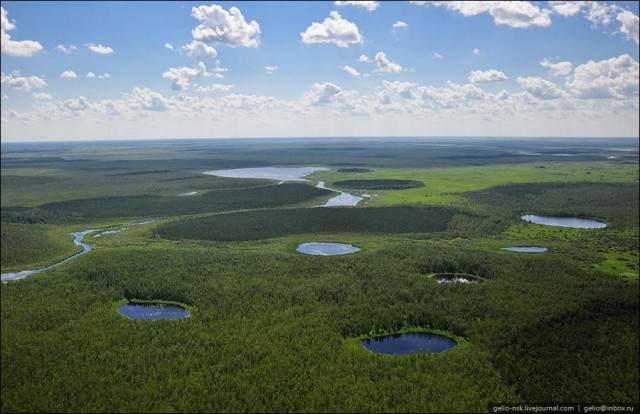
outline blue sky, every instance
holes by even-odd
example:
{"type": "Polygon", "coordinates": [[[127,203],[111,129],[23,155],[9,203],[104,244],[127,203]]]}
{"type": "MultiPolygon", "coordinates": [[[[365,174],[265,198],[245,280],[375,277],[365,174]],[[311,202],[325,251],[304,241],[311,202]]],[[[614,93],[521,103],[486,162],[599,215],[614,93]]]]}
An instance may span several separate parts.
{"type": "Polygon", "coordinates": [[[235,137],[405,136],[638,136],[638,2],[330,2],[2,2],[2,141],[235,137]]]}

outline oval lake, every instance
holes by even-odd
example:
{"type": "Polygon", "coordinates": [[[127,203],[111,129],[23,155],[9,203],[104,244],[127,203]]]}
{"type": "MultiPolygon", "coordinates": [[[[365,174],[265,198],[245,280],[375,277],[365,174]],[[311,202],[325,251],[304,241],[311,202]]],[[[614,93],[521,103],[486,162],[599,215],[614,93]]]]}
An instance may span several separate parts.
{"type": "Polygon", "coordinates": [[[511,247],[505,247],[500,249],[502,250],[514,252],[535,253],[547,252],[549,250],[545,247],[529,246],[515,246],[511,247]]]}
{"type": "Polygon", "coordinates": [[[523,215],[520,219],[537,224],[543,225],[585,229],[602,228],[606,227],[607,224],[596,220],[571,217],[558,217],[550,216],[528,215],[523,215]]]}
{"type": "Polygon", "coordinates": [[[481,280],[469,275],[447,274],[438,274],[433,276],[435,280],[439,283],[466,283],[468,284],[473,283],[477,283],[481,280]]]}
{"type": "Polygon", "coordinates": [[[453,348],[459,344],[456,341],[446,336],[429,332],[416,332],[414,333],[396,334],[371,338],[360,341],[360,345],[371,352],[389,354],[406,354],[414,352],[418,353],[437,352],[441,352],[453,348]]]}
{"type": "Polygon", "coordinates": [[[131,319],[147,319],[151,320],[164,319],[177,319],[184,318],[190,315],[190,312],[186,309],[180,306],[160,303],[135,303],[129,302],[129,303],[118,308],[118,312],[126,316],[131,319]]]}
{"type": "Polygon", "coordinates": [[[356,252],[361,249],[352,245],[339,243],[330,243],[312,242],[310,243],[304,243],[300,244],[296,251],[307,254],[316,255],[340,255],[352,253],[356,252]]]}

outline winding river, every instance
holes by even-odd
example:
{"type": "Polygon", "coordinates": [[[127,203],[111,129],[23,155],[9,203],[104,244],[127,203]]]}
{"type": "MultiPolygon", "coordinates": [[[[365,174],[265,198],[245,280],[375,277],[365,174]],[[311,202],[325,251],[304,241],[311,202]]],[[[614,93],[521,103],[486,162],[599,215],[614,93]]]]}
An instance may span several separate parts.
{"type": "Polygon", "coordinates": [[[24,278],[32,274],[39,273],[53,268],[57,266],[80,256],[90,251],[91,249],[90,245],[81,241],[85,235],[99,230],[90,229],[81,232],[71,233],[75,236],[74,243],[77,245],[83,247],[83,251],[70,256],[65,259],[43,268],[32,270],[19,271],[19,272],[2,273],[0,276],[3,283],[24,278]]]}

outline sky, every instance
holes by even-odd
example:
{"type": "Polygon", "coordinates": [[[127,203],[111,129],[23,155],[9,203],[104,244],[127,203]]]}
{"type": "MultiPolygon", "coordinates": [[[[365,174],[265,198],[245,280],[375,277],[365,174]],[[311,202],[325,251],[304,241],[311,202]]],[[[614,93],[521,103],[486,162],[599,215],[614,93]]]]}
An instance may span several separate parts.
{"type": "Polygon", "coordinates": [[[109,2],[1,1],[1,140],[9,142],[121,139],[371,136],[609,137],[639,137],[639,43],[638,2],[417,1],[211,2],[109,2]]]}

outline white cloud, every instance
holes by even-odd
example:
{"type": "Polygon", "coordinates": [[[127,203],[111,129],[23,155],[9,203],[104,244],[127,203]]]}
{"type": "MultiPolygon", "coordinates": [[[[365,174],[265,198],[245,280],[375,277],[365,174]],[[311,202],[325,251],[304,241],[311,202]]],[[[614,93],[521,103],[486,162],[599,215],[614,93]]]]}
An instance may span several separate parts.
{"type": "Polygon", "coordinates": [[[472,51],[472,55],[473,54],[478,56],[482,54],[481,53],[480,49],[476,48],[475,47],[472,51]]]}
{"type": "Polygon", "coordinates": [[[168,100],[159,93],[147,88],[135,87],[131,94],[127,95],[128,101],[128,105],[133,109],[139,109],[147,111],[165,111],[170,107],[168,100]]]}
{"type": "Polygon", "coordinates": [[[56,46],[55,49],[61,51],[62,53],[69,54],[74,50],[77,50],[77,47],[73,45],[65,46],[60,44],[56,46]]]}
{"type": "Polygon", "coordinates": [[[581,10],[587,3],[586,1],[554,1],[550,2],[551,10],[555,13],[566,17],[571,16],[578,14],[581,10]]]}
{"type": "Polygon", "coordinates": [[[357,70],[350,66],[346,65],[345,66],[341,66],[338,68],[342,69],[354,77],[358,77],[362,75],[357,71],[357,70]]]}
{"type": "Polygon", "coordinates": [[[456,11],[465,16],[474,16],[483,13],[489,13],[493,18],[496,25],[506,25],[513,28],[527,28],[533,26],[538,26],[545,27],[551,25],[550,14],[550,10],[540,8],[526,1],[435,1],[430,3],[436,6],[446,7],[447,9],[456,11]]]}
{"type": "Polygon", "coordinates": [[[585,98],[594,98],[598,99],[607,98],[616,98],[620,99],[638,96],[639,82],[639,63],[626,53],[617,57],[597,62],[590,61],[582,65],[577,66],[574,71],[574,75],[567,81],[566,86],[574,93],[580,97],[585,98]]]}
{"type": "Polygon", "coordinates": [[[444,58],[444,56],[442,54],[435,52],[433,56],[435,56],[433,57],[440,60],[444,58]]]}
{"type": "Polygon", "coordinates": [[[169,50],[174,50],[174,46],[170,43],[168,43],[168,42],[164,44],[164,48],[168,49],[169,50]]]}
{"type": "Polygon", "coordinates": [[[213,85],[206,86],[194,85],[194,89],[198,92],[223,92],[228,91],[234,88],[235,86],[236,85],[228,84],[211,84],[213,85]]]}
{"type": "Polygon", "coordinates": [[[114,52],[112,48],[110,47],[104,46],[101,44],[96,44],[90,43],[86,45],[89,50],[95,53],[104,55],[113,53],[114,52]]]}
{"type": "Polygon", "coordinates": [[[556,63],[551,63],[546,57],[541,61],[539,63],[540,65],[548,69],[550,74],[554,76],[568,75],[572,70],[572,62],[564,61],[556,63]]]}
{"type": "Polygon", "coordinates": [[[524,90],[528,92],[535,97],[541,99],[546,100],[562,98],[568,96],[566,92],[565,92],[552,82],[538,77],[518,77],[516,80],[524,90]]]}
{"type": "Polygon", "coordinates": [[[362,43],[362,37],[357,26],[353,23],[343,19],[337,11],[332,11],[329,17],[325,19],[322,23],[315,22],[305,30],[307,31],[301,33],[302,41],[307,44],[318,43],[333,43],[340,47],[345,48],[352,44],[362,43]]]}
{"type": "Polygon", "coordinates": [[[279,69],[277,68],[279,67],[275,66],[268,65],[264,67],[267,74],[272,74],[277,70],[279,69]]]}
{"type": "Polygon", "coordinates": [[[88,72],[86,75],[87,78],[91,78],[91,79],[95,78],[102,79],[106,79],[111,78],[110,74],[106,73],[105,73],[101,75],[96,75],[96,74],[92,72],[88,72]]]}
{"type": "Polygon", "coordinates": [[[376,72],[393,73],[399,73],[402,71],[402,67],[398,64],[389,60],[386,56],[386,53],[382,52],[378,52],[375,56],[377,67],[376,72]]]}
{"type": "Polygon", "coordinates": [[[618,14],[616,18],[621,24],[620,31],[625,35],[627,39],[632,40],[637,44],[639,43],[639,18],[633,13],[629,11],[625,11],[618,14]]]}
{"type": "Polygon", "coordinates": [[[77,78],[77,73],[76,75],[75,71],[65,71],[60,74],[61,79],[62,78],[77,78]]]}
{"type": "Polygon", "coordinates": [[[5,85],[11,88],[16,89],[28,91],[34,88],[42,88],[48,85],[43,79],[36,76],[25,77],[21,76],[19,71],[15,71],[12,73],[6,76],[3,71],[0,76],[0,84],[5,85]]]}
{"type": "Polygon", "coordinates": [[[606,26],[610,24],[613,20],[614,14],[618,11],[618,7],[615,5],[609,5],[592,1],[594,2],[589,2],[589,7],[587,12],[586,17],[592,24],[593,27],[606,26]]]}
{"type": "Polygon", "coordinates": [[[187,51],[187,55],[191,58],[199,61],[208,58],[212,58],[217,56],[217,53],[216,49],[201,41],[194,40],[190,43],[181,47],[187,51]]]}
{"type": "Polygon", "coordinates": [[[471,71],[469,75],[468,80],[473,83],[487,83],[505,81],[509,78],[502,72],[494,69],[490,69],[486,71],[471,71]]]}
{"type": "Polygon", "coordinates": [[[203,62],[199,62],[197,66],[193,68],[186,67],[172,68],[162,74],[162,77],[172,81],[172,89],[180,91],[183,90],[188,89],[190,85],[190,79],[196,77],[205,77],[211,75],[206,71],[206,67],[203,62]]]}
{"type": "Polygon", "coordinates": [[[11,56],[24,57],[29,57],[43,50],[42,45],[36,41],[26,40],[18,41],[12,40],[10,35],[6,32],[16,29],[16,25],[8,19],[8,12],[2,7],[0,7],[0,34],[1,38],[0,45],[0,52],[11,56]]]}
{"type": "Polygon", "coordinates": [[[369,57],[363,54],[361,55],[360,55],[358,60],[360,61],[358,62],[369,62],[369,57]]]}
{"type": "Polygon", "coordinates": [[[396,21],[393,25],[394,28],[397,29],[408,29],[408,24],[402,21],[396,21]]]}
{"type": "Polygon", "coordinates": [[[46,100],[51,100],[54,98],[49,93],[41,92],[35,92],[37,93],[32,93],[32,97],[37,100],[48,101],[46,100]]]}
{"type": "Polygon", "coordinates": [[[337,6],[355,6],[359,7],[364,8],[368,11],[371,12],[375,11],[379,6],[379,2],[377,1],[336,1],[333,3],[337,6]]]}
{"type": "Polygon", "coordinates": [[[223,45],[231,47],[258,47],[259,43],[260,27],[258,23],[254,20],[249,23],[246,22],[240,10],[235,7],[231,7],[228,12],[218,5],[214,5],[209,6],[203,5],[192,8],[192,16],[202,22],[192,30],[192,35],[195,40],[203,43],[209,46],[219,45],[223,45]]]}

